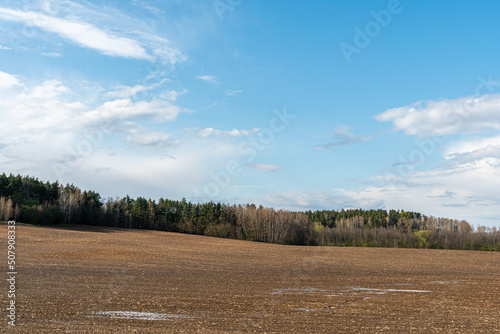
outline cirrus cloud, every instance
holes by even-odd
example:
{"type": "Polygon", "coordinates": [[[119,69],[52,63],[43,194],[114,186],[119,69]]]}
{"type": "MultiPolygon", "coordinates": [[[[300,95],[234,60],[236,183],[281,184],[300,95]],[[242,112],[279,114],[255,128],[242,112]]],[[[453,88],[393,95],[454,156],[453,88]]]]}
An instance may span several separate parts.
{"type": "MultiPolygon", "coordinates": [[[[134,31],[138,38],[132,38],[129,36],[124,36],[126,32],[112,32],[106,29],[91,24],[73,14],[70,19],[56,17],[32,11],[23,11],[0,7],[0,20],[21,23],[38,28],[47,32],[55,34],[66,40],[71,42],[81,47],[87,48],[95,50],[104,55],[115,57],[152,61],[159,61],[173,65],[177,62],[185,60],[186,56],[179,50],[171,46],[171,43],[166,39],[143,32],[134,31]]],[[[48,55],[55,55],[60,56],[56,52],[48,55]]]]}

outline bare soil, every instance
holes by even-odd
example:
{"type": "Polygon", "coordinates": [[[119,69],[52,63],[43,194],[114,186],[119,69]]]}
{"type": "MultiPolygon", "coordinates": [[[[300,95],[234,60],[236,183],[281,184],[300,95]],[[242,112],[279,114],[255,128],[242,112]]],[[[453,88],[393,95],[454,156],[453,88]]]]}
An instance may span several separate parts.
{"type": "MultiPolygon", "coordinates": [[[[16,225],[18,274],[16,283],[17,325],[15,329],[8,327],[5,306],[0,322],[0,332],[11,333],[493,333],[500,332],[500,253],[436,250],[284,246],[155,231],[73,226],[54,228],[16,225]]],[[[2,262],[6,263],[7,243],[7,226],[0,225],[2,262]]],[[[7,305],[6,293],[2,292],[2,305],[7,305]]],[[[2,291],[9,290],[3,278],[2,291]]]]}

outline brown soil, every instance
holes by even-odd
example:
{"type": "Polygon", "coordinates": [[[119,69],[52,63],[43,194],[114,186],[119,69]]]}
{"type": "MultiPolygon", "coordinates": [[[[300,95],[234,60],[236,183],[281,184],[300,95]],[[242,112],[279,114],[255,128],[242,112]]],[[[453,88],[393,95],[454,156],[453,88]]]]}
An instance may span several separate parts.
{"type": "MultiPolygon", "coordinates": [[[[401,249],[317,247],[284,246],[153,231],[69,226],[62,228],[47,228],[18,225],[16,229],[18,274],[16,283],[17,325],[14,329],[8,327],[5,308],[0,325],[0,332],[34,333],[386,333],[500,333],[500,254],[487,252],[401,249]]],[[[0,247],[4,264],[7,251],[7,226],[0,225],[0,247]]],[[[7,305],[6,293],[2,293],[2,305],[7,305]]],[[[2,280],[1,290],[8,291],[6,283],[2,280]]]]}

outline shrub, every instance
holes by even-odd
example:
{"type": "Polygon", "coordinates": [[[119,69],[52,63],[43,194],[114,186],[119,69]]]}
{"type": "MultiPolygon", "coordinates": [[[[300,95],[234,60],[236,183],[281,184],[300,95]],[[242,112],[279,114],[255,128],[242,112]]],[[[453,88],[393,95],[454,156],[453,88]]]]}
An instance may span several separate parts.
{"type": "Polygon", "coordinates": [[[429,245],[429,240],[431,236],[431,231],[427,230],[422,230],[415,232],[415,234],[414,235],[418,243],[419,248],[427,248],[429,245]]]}

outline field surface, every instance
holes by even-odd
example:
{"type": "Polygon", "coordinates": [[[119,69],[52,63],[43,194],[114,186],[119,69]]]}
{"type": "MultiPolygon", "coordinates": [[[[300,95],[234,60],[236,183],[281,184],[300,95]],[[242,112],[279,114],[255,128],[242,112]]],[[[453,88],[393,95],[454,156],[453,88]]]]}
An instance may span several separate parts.
{"type": "MultiPolygon", "coordinates": [[[[0,332],[7,333],[347,333],[500,333],[500,254],[487,252],[401,249],[317,247],[284,246],[153,231],[73,226],[53,228],[18,225],[16,229],[17,280],[16,285],[17,327],[8,329],[5,307],[7,302],[6,293],[2,293],[2,312],[0,332]]],[[[7,225],[0,225],[2,261],[6,264],[7,242],[7,225]]],[[[2,279],[2,291],[8,291],[6,280],[2,279]]],[[[3,265],[5,277],[8,269],[3,265]]]]}

